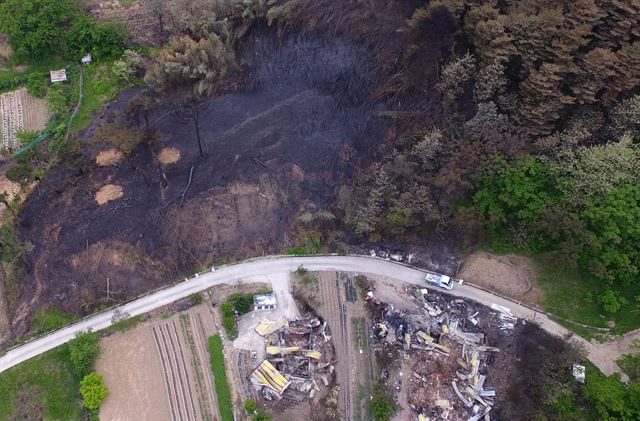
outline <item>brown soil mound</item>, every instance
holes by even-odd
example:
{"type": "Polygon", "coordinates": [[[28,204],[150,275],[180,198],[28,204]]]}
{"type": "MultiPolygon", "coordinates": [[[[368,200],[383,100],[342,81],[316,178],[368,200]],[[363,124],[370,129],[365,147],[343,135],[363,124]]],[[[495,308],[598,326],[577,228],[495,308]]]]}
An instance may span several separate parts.
{"type": "Polygon", "coordinates": [[[123,196],[123,191],[122,187],[118,185],[109,184],[100,188],[96,194],[95,199],[98,204],[102,205],[110,201],[115,200],[123,196]]]}
{"type": "Polygon", "coordinates": [[[163,148],[160,152],[158,156],[158,161],[163,164],[171,164],[176,162],[180,160],[181,156],[180,152],[178,149],[171,147],[166,147],[168,148],[163,148]]]}
{"type": "Polygon", "coordinates": [[[540,297],[540,292],[533,283],[535,279],[535,272],[532,261],[526,257],[514,255],[497,256],[484,252],[477,252],[467,258],[459,275],[460,278],[507,296],[531,303],[535,303],[540,297]]]}
{"type": "Polygon", "coordinates": [[[123,154],[118,150],[114,148],[112,148],[99,152],[96,158],[96,164],[102,167],[115,165],[123,159],[123,154]]]}

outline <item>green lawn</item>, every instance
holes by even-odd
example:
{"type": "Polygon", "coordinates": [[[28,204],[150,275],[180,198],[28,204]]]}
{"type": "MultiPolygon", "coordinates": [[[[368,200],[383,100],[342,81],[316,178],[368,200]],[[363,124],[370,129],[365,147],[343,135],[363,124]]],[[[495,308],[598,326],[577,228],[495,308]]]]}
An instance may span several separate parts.
{"type": "Polygon", "coordinates": [[[0,374],[0,421],[30,419],[64,421],[84,420],[84,415],[78,390],[79,380],[75,376],[67,355],[66,346],[62,346],[27,361],[0,374]],[[21,404],[19,408],[17,402],[21,404]]]}
{"type": "Polygon", "coordinates": [[[72,128],[77,130],[86,127],[90,122],[93,113],[100,110],[105,103],[115,98],[118,93],[124,88],[119,80],[110,69],[110,64],[93,64],[85,67],[84,84],[84,97],[83,102],[72,124],[72,128]]]}
{"type": "Polygon", "coordinates": [[[211,367],[214,377],[214,382],[216,390],[218,404],[222,421],[233,421],[234,419],[232,408],[231,394],[226,374],[224,362],[223,345],[219,335],[209,337],[209,343],[211,362],[211,367]]]}
{"type": "Polygon", "coordinates": [[[39,336],[69,324],[77,318],[73,314],[65,313],[55,308],[43,308],[36,313],[33,320],[30,335],[33,336],[39,336]]]}
{"type": "MultiPolygon", "coordinates": [[[[628,303],[622,307],[620,311],[614,314],[605,312],[595,299],[601,291],[601,286],[591,278],[567,269],[560,268],[538,257],[537,261],[538,283],[546,293],[542,303],[545,310],[562,317],[589,325],[601,327],[607,327],[607,320],[616,323],[612,333],[622,334],[640,327],[640,304],[634,298],[640,294],[640,287],[625,289],[625,297],[628,303]]],[[[585,336],[585,329],[570,323],[562,323],[567,327],[579,334],[585,336]]]]}

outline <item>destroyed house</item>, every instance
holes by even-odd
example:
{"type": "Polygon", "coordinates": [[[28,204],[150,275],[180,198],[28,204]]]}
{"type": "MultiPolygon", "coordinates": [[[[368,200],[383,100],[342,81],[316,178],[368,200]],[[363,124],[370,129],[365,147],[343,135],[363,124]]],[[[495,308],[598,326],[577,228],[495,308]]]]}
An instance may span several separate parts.
{"type": "Polygon", "coordinates": [[[255,295],[253,299],[254,309],[255,310],[275,309],[277,306],[277,302],[276,297],[274,293],[266,294],[255,295]]]}
{"type": "Polygon", "coordinates": [[[258,389],[265,387],[275,393],[277,398],[279,399],[284,391],[288,388],[291,382],[287,379],[268,361],[264,360],[253,372],[250,377],[250,379],[255,388],[258,389]]]}

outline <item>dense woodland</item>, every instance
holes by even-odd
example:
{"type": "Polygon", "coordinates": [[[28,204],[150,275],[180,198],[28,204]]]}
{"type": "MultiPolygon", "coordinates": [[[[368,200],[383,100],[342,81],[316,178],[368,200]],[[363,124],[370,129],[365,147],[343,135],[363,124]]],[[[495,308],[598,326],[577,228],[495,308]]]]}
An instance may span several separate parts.
{"type": "MultiPolygon", "coordinates": [[[[128,104],[128,115],[148,131],[148,115],[162,96],[188,91],[181,97],[198,127],[198,103],[209,97],[243,88],[243,65],[237,53],[244,37],[256,24],[276,28],[279,37],[298,31],[316,32],[331,37],[349,37],[374,51],[379,82],[369,101],[382,104],[380,113],[390,125],[385,138],[358,140],[351,151],[352,173],[341,181],[332,208],[344,227],[358,242],[424,245],[435,235],[454,239],[462,254],[479,247],[524,253],[577,274],[589,291],[584,302],[596,303],[605,314],[638,311],[640,304],[640,42],[640,3],[634,0],[462,0],[345,2],[297,0],[266,1],[140,0],[152,13],[156,35],[148,46],[138,44],[124,23],[97,20],[81,11],[86,3],[67,0],[4,0],[0,5],[0,28],[7,33],[16,56],[32,60],[57,54],[76,59],[90,51],[97,61],[109,62],[122,80],[144,79],[148,91],[128,104]]],[[[584,390],[576,391],[560,382],[539,393],[541,419],[583,419],[584,398],[600,419],[631,420],[640,416],[640,382],[625,386],[616,379],[594,375],[584,390]]],[[[68,111],[70,101],[49,88],[48,97],[60,115],[68,111]]],[[[146,135],[124,136],[120,146],[130,152],[146,135]]],[[[96,136],[117,139],[130,128],[106,128],[96,136]]],[[[56,135],[60,143],[64,127],[56,135]]]]}

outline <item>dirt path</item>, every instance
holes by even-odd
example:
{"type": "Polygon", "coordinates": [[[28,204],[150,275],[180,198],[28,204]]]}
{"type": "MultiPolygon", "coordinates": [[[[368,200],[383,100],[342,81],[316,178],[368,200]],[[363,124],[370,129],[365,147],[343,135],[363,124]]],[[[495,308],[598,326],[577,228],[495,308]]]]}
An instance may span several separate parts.
{"type": "Polygon", "coordinates": [[[361,420],[366,409],[361,399],[367,395],[367,390],[370,386],[370,380],[372,367],[371,356],[368,351],[368,338],[367,323],[363,323],[365,319],[365,311],[361,300],[348,301],[345,286],[348,277],[345,273],[333,272],[319,272],[319,304],[316,309],[321,316],[327,321],[331,329],[337,362],[336,366],[337,380],[340,389],[338,401],[342,420],[361,420]]]}

